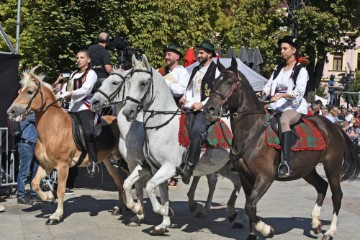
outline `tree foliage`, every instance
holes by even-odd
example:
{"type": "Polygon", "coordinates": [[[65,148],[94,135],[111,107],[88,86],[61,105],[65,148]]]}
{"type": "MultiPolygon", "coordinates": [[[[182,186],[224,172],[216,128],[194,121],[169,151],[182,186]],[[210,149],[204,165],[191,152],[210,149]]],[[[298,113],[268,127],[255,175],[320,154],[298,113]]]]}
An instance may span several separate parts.
{"type": "MultiPolygon", "coordinates": [[[[170,1],[126,0],[121,1],[111,0],[98,1],[94,0],[61,0],[57,1],[43,0],[28,0],[22,2],[21,13],[21,26],[20,45],[21,63],[27,65],[41,65],[43,71],[52,77],[64,70],[73,70],[76,51],[86,48],[91,44],[95,43],[97,34],[101,31],[108,31],[113,37],[122,34],[128,37],[132,46],[138,48],[144,48],[149,59],[154,67],[160,66],[163,62],[163,49],[168,43],[173,42],[180,44],[184,51],[189,47],[194,47],[204,39],[211,39],[224,54],[230,46],[238,50],[242,46],[254,48],[259,47],[265,61],[263,68],[264,76],[268,77],[274,65],[281,59],[276,42],[280,36],[291,33],[291,27],[295,17],[299,20],[299,37],[303,44],[303,52],[313,63],[317,60],[326,61],[325,57],[328,52],[341,52],[354,47],[354,39],[359,36],[360,20],[360,7],[359,0],[347,0],[299,1],[306,5],[301,5],[300,10],[288,13],[286,9],[278,7],[285,1],[275,0],[177,0],[170,1]]],[[[14,45],[15,43],[17,0],[2,0],[0,8],[0,22],[9,36],[14,45]]],[[[6,45],[0,41],[0,50],[6,51],[6,45]]],[[[116,52],[111,48],[114,64],[116,60],[116,52]]]]}

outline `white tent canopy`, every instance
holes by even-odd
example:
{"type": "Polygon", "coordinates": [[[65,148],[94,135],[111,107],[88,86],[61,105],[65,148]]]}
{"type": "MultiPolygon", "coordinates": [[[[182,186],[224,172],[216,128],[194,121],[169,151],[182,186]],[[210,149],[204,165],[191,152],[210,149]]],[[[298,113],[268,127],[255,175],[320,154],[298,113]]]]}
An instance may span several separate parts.
{"type": "MultiPolygon", "coordinates": [[[[236,59],[238,66],[238,70],[247,78],[251,85],[254,90],[254,91],[258,91],[262,90],[267,81],[268,80],[250,68],[239,59],[236,59]]],[[[226,68],[230,67],[232,58],[219,58],[221,64],[226,68]]],[[[186,68],[191,75],[193,68],[199,65],[198,61],[193,64],[187,67],[186,68]]],[[[212,58],[215,63],[217,62],[217,58],[212,58]]]]}

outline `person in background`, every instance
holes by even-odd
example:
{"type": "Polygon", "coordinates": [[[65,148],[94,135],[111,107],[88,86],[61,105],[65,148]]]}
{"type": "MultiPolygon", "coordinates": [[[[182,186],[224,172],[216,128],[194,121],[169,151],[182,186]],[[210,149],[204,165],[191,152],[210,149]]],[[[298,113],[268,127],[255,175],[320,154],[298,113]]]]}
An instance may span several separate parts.
{"type": "Polygon", "coordinates": [[[330,106],[330,109],[329,114],[325,115],[326,118],[330,120],[330,121],[334,123],[334,122],[339,121],[338,116],[338,111],[337,107],[334,107],[330,106]]]}
{"type": "Polygon", "coordinates": [[[21,137],[18,143],[19,164],[19,168],[17,180],[17,203],[22,204],[33,204],[34,200],[37,200],[37,194],[31,189],[29,197],[26,193],[25,186],[30,174],[32,180],[35,177],[39,164],[35,157],[34,150],[35,152],[35,146],[38,139],[38,134],[35,125],[35,114],[33,113],[29,115],[21,122],[20,121],[21,137]]]}
{"type": "Polygon", "coordinates": [[[97,76],[97,82],[101,82],[108,77],[110,73],[113,69],[111,63],[111,58],[109,53],[106,47],[108,47],[110,43],[110,36],[107,32],[102,32],[99,34],[97,39],[98,43],[93,45],[89,46],[88,51],[90,55],[92,68],[95,72],[97,76]]]}
{"type": "Polygon", "coordinates": [[[331,74],[330,77],[329,81],[328,82],[328,91],[330,99],[329,101],[329,105],[332,106],[334,105],[335,95],[335,85],[334,78],[335,80],[335,75],[331,74]]]}

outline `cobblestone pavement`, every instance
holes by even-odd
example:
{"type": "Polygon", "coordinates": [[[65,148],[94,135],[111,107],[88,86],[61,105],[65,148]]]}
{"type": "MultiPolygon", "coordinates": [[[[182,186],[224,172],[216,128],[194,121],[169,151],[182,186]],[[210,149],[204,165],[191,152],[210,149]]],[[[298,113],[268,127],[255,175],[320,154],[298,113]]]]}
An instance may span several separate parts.
{"type": "MultiPolygon", "coordinates": [[[[56,205],[49,203],[37,203],[33,206],[17,205],[15,197],[0,203],[6,207],[5,212],[0,212],[0,239],[38,239],[124,239],[159,239],[160,237],[150,236],[150,232],[153,227],[161,222],[161,217],[153,213],[148,198],[146,198],[146,219],[140,226],[132,227],[126,225],[127,220],[134,215],[130,212],[126,212],[120,218],[111,215],[110,211],[116,203],[117,192],[80,188],[76,188],[74,195],[66,196],[64,219],[59,225],[53,226],[44,225],[48,216],[54,212],[56,205]]],[[[235,226],[226,220],[226,203],[231,192],[231,182],[220,177],[217,185],[211,210],[207,217],[201,219],[195,218],[195,213],[190,213],[187,206],[187,199],[186,194],[189,187],[179,182],[178,186],[170,188],[171,207],[175,210],[175,216],[172,220],[172,225],[164,238],[169,239],[205,240],[214,239],[246,239],[248,231],[247,221],[243,214],[244,198],[243,190],[240,194],[236,204],[238,215],[235,226]],[[238,228],[243,224],[244,228],[238,228]]],[[[274,227],[275,233],[274,239],[321,239],[322,235],[316,236],[311,232],[311,214],[316,198],[316,191],[302,179],[286,183],[275,182],[267,193],[258,204],[258,215],[267,223],[274,227]]],[[[341,183],[344,195],[337,228],[336,239],[358,239],[357,229],[360,222],[360,180],[341,183]]],[[[329,189],[322,211],[323,233],[328,229],[332,214],[331,193],[329,189]]],[[[206,178],[202,178],[195,197],[199,200],[198,209],[201,209],[207,194],[207,187],[206,178]]]]}

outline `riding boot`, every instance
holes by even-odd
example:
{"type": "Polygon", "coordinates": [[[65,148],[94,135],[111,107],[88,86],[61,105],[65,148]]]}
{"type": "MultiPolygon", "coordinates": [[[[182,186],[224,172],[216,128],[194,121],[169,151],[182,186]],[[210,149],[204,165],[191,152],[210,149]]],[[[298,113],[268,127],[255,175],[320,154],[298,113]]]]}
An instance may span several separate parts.
{"type": "Polygon", "coordinates": [[[278,176],[279,178],[283,178],[289,176],[290,174],[290,160],[291,144],[291,140],[293,136],[293,134],[291,131],[287,131],[282,133],[282,138],[281,147],[284,161],[283,161],[279,164],[278,171],[278,176]]]}
{"type": "Polygon", "coordinates": [[[193,172],[194,169],[200,157],[201,149],[201,148],[200,144],[191,144],[190,142],[190,147],[188,151],[186,162],[185,162],[184,166],[181,171],[182,180],[184,184],[189,184],[191,176],[192,176],[193,172]]]}
{"type": "Polygon", "coordinates": [[[99,171],[99,168],[97,164],[97,157],[96,142],[94,141],[92,142],[88,142],[88,153],[90,158],[90,162],[87,168],[89,176],[92,177],[96,176],[99,171]]]}

